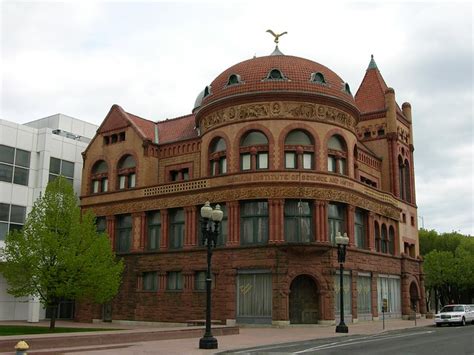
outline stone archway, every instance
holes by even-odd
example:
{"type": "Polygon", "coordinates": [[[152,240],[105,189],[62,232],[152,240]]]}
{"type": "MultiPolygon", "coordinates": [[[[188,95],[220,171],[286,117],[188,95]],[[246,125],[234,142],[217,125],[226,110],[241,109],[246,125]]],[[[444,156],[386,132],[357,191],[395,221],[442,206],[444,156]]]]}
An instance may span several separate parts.
{"type": "Polygon", "coordinates": [[[418,313],[420,310],[419,305],[418,303],[420,299],[418,292],[418,288],[415,282],[413,280],[410,285],[409,291],[410,297],[410,306],[411,310],[416,310],[418,313]]]}
{"type": "Polygon", "coordinates": [[[316,323],[320,317],[319,304],[319,297],[318,288],[313,278],[307,275],[298,275],[292,282],[290,287],[289,304],[289,318],[291,324],[311,324],[316,323]]]}

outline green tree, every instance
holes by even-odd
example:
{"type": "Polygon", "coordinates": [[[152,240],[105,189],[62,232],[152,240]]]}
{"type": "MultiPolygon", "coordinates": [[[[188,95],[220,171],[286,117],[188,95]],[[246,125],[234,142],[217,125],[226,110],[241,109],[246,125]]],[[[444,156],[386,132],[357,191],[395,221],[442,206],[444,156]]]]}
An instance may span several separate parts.
{"type": "Polygon", "coordinates": [[[435,296],[434,298],[436,303],[435,308],[438,309],[438,299],[443,304],[462,301],[469,303],[474,295],[474,238],[462,235],[456,232],[439,234],[434,230],[429,231],[422,229],[419,232],[420,248],[420,252],[424,259],[425,284],[428,296],[433,290],[435,296]]]}
{"type": "Polygon", "coordinates": [[[48,184],[45,194],[37,199],[21,231],[14,231],[7,236],[3,253],[5,262],[2,271],[9,285],[8,292],[16,297],[32,295],[39,297],[42,304],[52,309],[50,329],[54,329],[57,309],[60,299],[91,300],[100,303],[106,302],[115,296],[120,285],[123,268],[123,260],[116,260],[111,248],[107,235],[96,231],[95,218],[92,212],[81,213],[77,199],[69,182],[61,176],[48,184]]]}

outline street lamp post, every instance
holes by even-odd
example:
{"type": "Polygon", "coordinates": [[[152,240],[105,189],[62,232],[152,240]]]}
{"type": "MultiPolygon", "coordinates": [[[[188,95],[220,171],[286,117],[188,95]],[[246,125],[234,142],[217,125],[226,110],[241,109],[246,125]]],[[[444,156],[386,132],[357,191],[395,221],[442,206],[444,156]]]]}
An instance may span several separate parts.
{"type": "Polygon", "coordinates": [[[218,340],[212,336],[211,329],[211,285],[212,281],[211,272],[211,268],[212,248],[216,246],[217,239],[219,232],[218,230],[219,224],[222,220],[223,216],[223,212],[218,204],[214,209],[212,208],[209,201],[207,201],[200,211],[202,219],[201,222],[201,227],[204,243],[207,247],[207,262],[206,285],[206,328],[204,336],[200,338],[199,345],[200,349],[218,349],[218,340]]]}
{"type": "Polygon", "coordinates": [[[340,232],[337,232],[336,238],[336,242],[338,249],[338,261],[340,265],[340,323],[336,327],[336,333],[348,333],[348,328],[344,321],[344,301],[343,296],[344,292],[343,285],[343,277],[344,267],[343,265],[345,261],[346,253],[346,248],[349,242],[349,239],[346,232],[342,237],[340,232]]]}

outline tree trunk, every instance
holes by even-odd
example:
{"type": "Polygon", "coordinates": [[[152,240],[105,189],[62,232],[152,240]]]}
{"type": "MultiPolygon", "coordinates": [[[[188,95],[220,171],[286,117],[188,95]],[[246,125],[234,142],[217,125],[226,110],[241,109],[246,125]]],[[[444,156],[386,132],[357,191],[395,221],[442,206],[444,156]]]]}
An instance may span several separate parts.
{"type": "Polygon", "coordinates": [[[56,303],[52,305],[51,306],[52,312],[50,320],[50,325],[49,330],[51,331],[55,329],[56,316],[58,307],[58,304],[56,303]]]}

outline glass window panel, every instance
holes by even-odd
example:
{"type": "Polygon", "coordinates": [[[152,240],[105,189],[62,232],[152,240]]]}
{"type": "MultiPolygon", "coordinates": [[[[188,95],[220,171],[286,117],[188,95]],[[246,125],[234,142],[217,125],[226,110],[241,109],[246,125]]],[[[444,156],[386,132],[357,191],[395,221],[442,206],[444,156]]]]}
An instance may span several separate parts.
{"type": "Polygon", "coordinates": [[[62,163],[61,174],[67,177],[73,178],[74,176],[74,163],[68,161],[64,161],[63,159],[62,163]]]}
{"type": "Polygon", "coordinates": [[[345,151],[344,146],[344,144],[341,138],[340,137],[335,135],[336,136],[332,136],[328,142],[328,148],[334,150],[341,151],[345,151]]]}
{"type": "Polygon", "coordinates": [[[108,179],[106,178],[104,179],[102,179],[102,192],[107,192],[108,190],[108,179]]]}
{"type": "Polygon", "coordinates": [[[195,289],[198,290],[206,290],[206,272],[204,271],[200,271],[195,273],[195,289]]]}
{"type": "Polygon", "coordinates": [[[11,205],[10,220],[11,222],[16,223],[23,224],[25,220],[26,211],[26,207],[21,206],[11,205]]]}
{"type": "Polygon", "coordinates": [[[224,139],[220,138],[217,140],[215,140],[211,148],[211,153],[219,152],[227,150],[226,149],[226,144],[224,139]]]}
{"type": "Polygon", "coordinates": [[[218,169],[219,166],[217,161],[213,160],[209,163],[211,164],[211,176],[215,176],[218,175],[219,170],[218,169]]]}
{"type": "Polygon", "coordinates": [[[268,144],[268,141],[266,136],[262,133],[258,131],[252,131],[245,136],[241,143],[241,147],[244,147],[256,145],[264,145],[268,144]]]}
{"type": "Polygon", "coordinates": [[[14,154],[15,150],[14,148],[3,145],[0,145],[0,162],[4,162],[6,163],[13,164],[14,160],[14,154]]]}
{"type": "Polygon", "coordinates": [[[30,164],[30,152],[19,149],[16,150],[15,164],[23,167],[29,168],[30,164]]]}
{"type": "Polygon", "coordinates": [[[92,171],[93,174],[106,173],[108,169],[107,170],[107,165],[105,161],[101,160],[94,164],[92,171]]]}
{"type": "Polygon", "coordinates": [[[357,279],[357,306],[359,314],[371,314],[371,278],[368,276],[359,276],[357,279]]]}
{"type": "Polygon", "coordinates": [[[331,156],[328,156],[328,171],[331,172],[336,172],[336,161],[335,157],[331,156]]]}
{"type": "Polygon", "coordinates": [[[72,186],[73,186],[73,182],[74,183],[72,178],[66,178],[66,181],[72,186]]]}
{"type": "Polygon", "coordinates": [[[342,158],[341,157],[338,161],[339,169],[339,173],[345,175],[346,173],[346,160],[342,158]]]}
{"type": "Polygon", "coordinates": [[[311,153],[304,153],[303,156],[303,168],[306,169],[312,169],[313,167],[313,163],[312,165],[313,159],[313,154],[311,153]]]}
{"type": "Polygon", "coordinates": [[[105,217],[97,217],[96,220],[96,230],[99,234],[100,233],[106,232],[107,222],[105,217]]]}
{"type": "Polygon", "coordinates": [[[251,168],[251,155],[249,154],[242,154],[241,157],[241,169],[244,170],[250,170],[251,168]]]}
{"type": "Polygon", "coordinates": [[[157,289],[157,273],[155,272],[147,272],[143,273],[143,290],[146,291],[156,291],[157,289]]]}
{"type": "Polygon", "coordinates": [[[365,248],[366,246],[366,221],[365,212],[362,211],[358,209],[356,209],[355,214],[355,242],[357,247],[361,248],[365,248]]]}
{"type": "Polygon", "coordinates": [[[222,174],[226,174],[227,172],[227,161],[225,157],[221,158],[219,162],[220,162],[220,173],[222,174]]]}
{"type": "Polygon", "coordinates": [[[49,174],[48,182],[50,182],[57,178],[57,175],[49,174]]]}
{"type": "Polygon", "coordinates": [[[188,169],[184,169],[182,173],[183,179],[184,180],[189,180],[190,176],[189,175],[189,171],[188,169]]]}
{"type": "Polygon", "coordinates": [[[119,177],[119,189],[124,189],[125,187],[126,180],[126,176],[122,175],[120,176],[119,177]]]}
{"type": "Polygon", "coordinates": [[[14,178],[13,182],[16,184],[25,185],[23,186],[28,186],[29,170],[29,169],[22,168],[18,167],[15,167],[14,174],[14,178]]]}
{"type": "Polygon", "coordinates": [[[0,222],[0,240],[5,240],[5,238],[8,233],[8,223],[0,222]]]}
{"type": "Polygon", "coordinates": [[[285,168],[290,169],[295,169],[296,167],[296,153],[292,152],[286,152],[285,155],[285,168]]]}
{"type": "Polygon", "coordinates": [[[132,168],[136,166],[135,160],[134,160],[133,156],[129,155],[126,156],[126,157],[122,159],[119,165],[119,168],[132,168]]]}
{"type": "Polygon", "coordinates": [[[93,180],[93,193],[98,193],[99,191],[100,182],[97,180],[93,180]]]}
{"type": "Polygon", "coordinates": [[[56,174],[59,175],[61,171],[61,160],[56,158],[51,157],[50,160],[50,170],[49,168],[50,173],[56,174]]]}
{"type": "Polygon", "coordinates": [[[257,158],[257,169],[268,169],[268,153],[258,153],[257,158]]]}
{"type": "Polygon", "coordinates": [[[14,230],[21,230],[23,226],[23,224],[12,224],[11,222],[9,230],[11,233],[14,230]]]}
{"type": "MultiPolygon", "coordinates": [[[[351,276],[344,274],[343,277],[344,309],[344,314],[347,316],[351,315],[351,299],[352,301],[351,292],[351,276]]],[[[334,275],[335,303],[335,312],[338,316],[340,313],[340,276],[339,271],[334,275]]]]}
{"type": "Polygon", "coordinates": [[[0,164],[0,181],[3,181],[11,183],[12,182],[13,172],[13,166],[4,164],[0,164]]]}
{"type": "Polygon", "coordinates": [[[10,206],[11,205],[7,204],[0,203],[0,221],[4,221],[8,222],[9,221],[10,211],[10,206]]]}
{"type": "Polygon", "coordinates": [[[129,177],[129,188],[134,188],[136,185],[136,174],[130,174],[129,177]]]}
{"type": "Polygon", "coordinates": [[[313,144],[311,138],[303,131],[299,130],[295,130],[295,131],[290,132],[287,136],[285,140],[285,145],[311,145],[313,144]]]}

